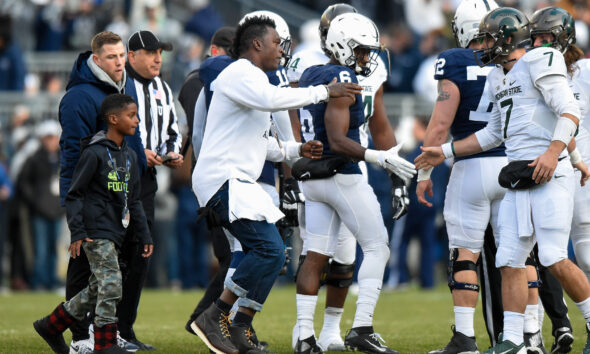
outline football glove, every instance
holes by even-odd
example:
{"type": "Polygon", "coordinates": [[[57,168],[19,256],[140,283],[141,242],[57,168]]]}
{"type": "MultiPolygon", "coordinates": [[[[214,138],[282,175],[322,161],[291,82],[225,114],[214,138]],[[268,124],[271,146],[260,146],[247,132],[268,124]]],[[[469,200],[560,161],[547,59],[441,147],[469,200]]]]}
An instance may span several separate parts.
{"type": "Polygon", "coordinates": [[[415,165],[399,156],[399,151],[404,143],[401,143],[388,150],[375,150],[367,149],[365,152],[365,160],[371,163],[375,163],[379,165],[383,168],[402,178],[405,184],[409,184],[410,181],[416,173],[415,165]]]}
{"type": "Polygon", "coordinates": [[[290,177],[285,180],[283,186],[283,191],[281,197],[281,211],[285,214],[285,218],[281,220],[283,221],[281,226],[288,227],[295,227],[299,226],[298,219],[298,204],[304,203],[305,199],[299,188],[298,181],[293,178],[294,177],[290,177]]]}
{"type": "Polygon", "coordinates": [[[409,206],[410,201],[408,191],[404,180],[395,174],[391,174],[390,178],[391,178],[393,186],[393,199],[392,203],[393,209],[393,219],[396,220],[406,214],[409,206]]]}

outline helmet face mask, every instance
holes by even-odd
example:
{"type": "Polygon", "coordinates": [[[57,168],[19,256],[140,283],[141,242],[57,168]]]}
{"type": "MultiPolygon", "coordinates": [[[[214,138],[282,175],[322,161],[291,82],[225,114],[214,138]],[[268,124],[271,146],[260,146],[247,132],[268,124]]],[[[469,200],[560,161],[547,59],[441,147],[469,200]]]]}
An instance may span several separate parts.
{"type": "Polygon", "coordinates": [[[282,17],[272,11],[261,10],[248,13],[240,20],[240,24],[247,19],[253,17],[267,17],[275,22],[275,28],[281,40],[280,45],[283,50],[283,54],[281,60],[280,65],[286,66],[291,57],[291,48],[292,42],[290,33],[289,28],[286,22],[282,17]]]}
{"type": "Polygon", "coordinates": [[[474,51],[475,58],[480,66],[485,66],[491,63],[500,64],[504,64],[507,62],[506,58],[516,49],[530,47],[530,28],[528,19],[523,13],[516,9],[504,7],[496,9],[487,14],[482,20],[479,26],[479,34],[474,38],[481,43],[486,44],[485,48],[474,51]],[[479,58],[477,53],[482,53],[479,58]]]}
{"type": "Polygon", "coordinates": [[[548,43],[543,43],[543,46],[552,47],[563,53],[565,53],[571,44],[576,43],[575,23],[574,19],[566,10],[556,7],[549,7],[538,10],[531,16],[531,39],[534,43],[535,38],[542,34],[548,34],[552,35],[553,41],[548,43]]]}
{"type": "Polygon", "coordinates": [[[379,34],[376,26],[371,20],[362,15],[355,13],[347,13],[337,17],[333,20],[327,35],[326,41],[326,45],[330,51],[332,56],[337,62],[354,70],[355,73],[366,77],[372,73],[378,64],[377,58],[381,50],[381,46],[379,40],[379,34]]]}

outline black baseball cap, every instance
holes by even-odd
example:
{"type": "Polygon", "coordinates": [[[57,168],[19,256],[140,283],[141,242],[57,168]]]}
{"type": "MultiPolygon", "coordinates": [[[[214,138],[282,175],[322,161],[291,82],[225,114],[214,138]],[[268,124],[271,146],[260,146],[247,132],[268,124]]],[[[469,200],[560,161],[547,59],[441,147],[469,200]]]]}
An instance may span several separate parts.
{"type": "Polygon", "coordinates": [[[136,51],[141,49],[150,50],[154,50],[161,49],[167,51],[171,51],[173,48],[172,44],[167,42],[161,42],[151,31],[141,30],[143,31],[138,31],[132,34],[128,42],[128,51],[136,51]]]}
{"type": "Polygon", "coordinates": [[[225,26],[218,29],[213,35],[210,43],[219,47],[227,48],[231,47],[235,36],[236,31],[234,27],[225,26]]]}

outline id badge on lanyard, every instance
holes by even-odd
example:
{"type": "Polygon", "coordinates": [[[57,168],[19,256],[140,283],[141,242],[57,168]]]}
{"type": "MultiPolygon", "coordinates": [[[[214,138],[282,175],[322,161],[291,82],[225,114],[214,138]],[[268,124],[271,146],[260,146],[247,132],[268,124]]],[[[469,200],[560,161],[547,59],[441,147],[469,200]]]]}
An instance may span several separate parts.
{"type": "Polygon", "coordinates": [[[126,228],[130,225],[130,212],[128,208],[128,203],[127,186],[129,181],[130,171],[130,163],[129,156],[127,156],[127,162],[126,169],[123,173],[123,178],[120,177],[118,167],[113,159],[108,146],[106,149],[110,160],[112,164],[118,181],[121,185],[121,189],[123,190],[124,196],[124,205],[122,210],[121,221],[123,227],[126,228]]]}

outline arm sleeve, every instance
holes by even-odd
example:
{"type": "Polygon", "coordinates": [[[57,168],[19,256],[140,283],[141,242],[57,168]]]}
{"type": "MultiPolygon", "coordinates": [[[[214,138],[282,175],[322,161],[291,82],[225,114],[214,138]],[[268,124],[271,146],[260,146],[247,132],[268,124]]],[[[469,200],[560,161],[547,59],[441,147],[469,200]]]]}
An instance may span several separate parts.
{"type": "Polygon", "coordinates": [[[195,104],[192,137],[193,153],[197,161],[198,157],[202,143],[206,124],[207,113],[206,106],[204,89],[201,89],[199,95],[195,104]]]}
{"type": "Polygon", "coordinates": [[[272,112],[272,117],[280,140],[285,141],[295,141],[292,129],[289,115],[287,111],[278,111],[273,113],[272,112]]]}
{"type": "Polygon", "coordinates": [[[541,92],[547,105],[559,116],[567,113],[579,118],[581,117],[579,106],[565,76],[557,75],[549,75],[547,76],[543,76],[535,81],[535,85],[541,92]]]}
{"type": "Polygon", "coordinates": [[[279,143],[276,138],[271,135],[267,140],[267,149],[266,160],[274,162],[280,162],[284,160],[285,158],[285,151],[283,147],[279,145],[279,143]]]}
{"type": "Polygon", "coordinates": [[[71,242],[82,240],[88,236],[85,229],[83,212],[84,206],[84,200],[87,189],[98,167],[98,158],[95,153],[87,149],[83,153],[74,171],[73,176],[72,183],[65,200],[67,221],[71,234],[71,242]]]}
{"type": "Polygon", "coordinates": [[[150,232],[147,224],[147,220],[140,198],[140,191],[141,189],[137,159],[133,158],[133,162],[131,174],[131,194],[129,197],[129,202],[128,207],[129,207],[131,223],[133,223],[133,229],[136,233],[137,239],[141,240],[142,244],[153,244],[150,232]]]}
{"type": "Polygon", "coordinates": [[[323,86],[314,86],[303,88],[294,88],[278,87],[270,84],[266,75],[261,71],[255,72],[253,68],[248,72],[243,74],[238,80],[234,80],[230,82],[224,82],[216,86],[226,94],[230,99],[239,104],[256,110],[272,112],[284,110],[300,108],[311,104],[315,104],[328,98],[328,90],[323,86]]]}
{"type": "Polygon", "coordinates": [[[168,84],[162,81],[164,88],[167,92],[168,102],[169,107],[170,105],[170,113],[168,128],[167,126],[168,139],[166,143],[167,148],[167,152],[171,152],[180,153],[181,148],[182,144],[182,136],[180,133],[178,125],[178,120],[175,108],[175,104],[171,89],[168,84]]]}
{"type": "Polygon", "coordinates": [[[493,106],[488,123],[486,127],[476,132],[475,135],[483,151],[491,149],[500,145],[503,142],[502,133],[501,113],[493,96],[488,88],[488,85],[486,85],[486,90],[483,94],[488,96],[491,102],[493,102],[493,106]]]}

